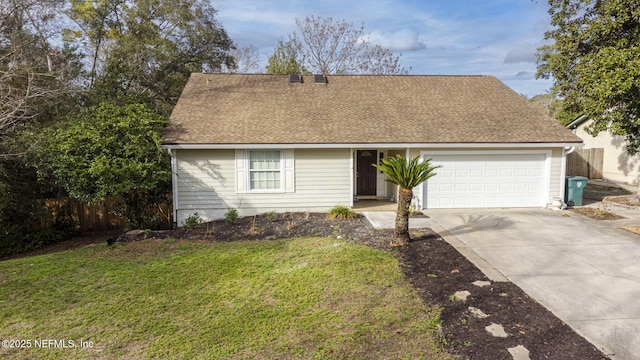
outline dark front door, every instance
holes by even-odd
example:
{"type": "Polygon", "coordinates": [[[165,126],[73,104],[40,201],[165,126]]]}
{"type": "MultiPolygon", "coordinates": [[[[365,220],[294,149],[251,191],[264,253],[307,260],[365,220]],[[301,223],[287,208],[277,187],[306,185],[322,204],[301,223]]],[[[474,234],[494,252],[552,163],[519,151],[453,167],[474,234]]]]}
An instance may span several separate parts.
{"type": "Polygon", "coordinates": [[[377,169],[371,165],[377,163],[377,150],[357,150],[357,195],[365,195],[376,196],[376,187],[377,169]]]}

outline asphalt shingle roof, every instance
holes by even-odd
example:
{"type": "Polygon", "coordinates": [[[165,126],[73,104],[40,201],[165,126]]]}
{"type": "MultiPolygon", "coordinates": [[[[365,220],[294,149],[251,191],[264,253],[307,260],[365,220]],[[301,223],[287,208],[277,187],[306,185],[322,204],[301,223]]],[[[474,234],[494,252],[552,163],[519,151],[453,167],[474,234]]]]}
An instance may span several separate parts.
{"type": "Polygon", "coordinates": [[[582,143],[581,139],[533,106],[493,76],[350,75],[327,76],[327,84],[315,84],[312,75],[303,75],[303,83],[289,83],[288,75],[236,74],[209,74],[193,73],[190,78],[171,116],[171,124],[165,129],[163,144],[291,144],[478,143],[582,143]]]}

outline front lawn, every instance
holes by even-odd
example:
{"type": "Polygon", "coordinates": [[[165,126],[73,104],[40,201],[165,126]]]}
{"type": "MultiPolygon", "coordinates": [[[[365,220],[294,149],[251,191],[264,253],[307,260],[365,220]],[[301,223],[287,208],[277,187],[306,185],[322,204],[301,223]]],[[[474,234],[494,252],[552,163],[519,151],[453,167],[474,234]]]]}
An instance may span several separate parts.
{"type": "Polygon", "coordinates": [[[437,342],[438,311],[427,306],[406,281],[395,258],[385,252],[328,238],[307,238],[271,241],[246,241],[227,243],[163,240],[150,240],[114,246],[98,245],[57,253],[0,262],[0,340],[20,340],[10,344],[28,347],[23,349],[0,347],[0,355],[20,359],[43,358],[61,359],[74,358],[185,358],[337,359],[378,358],[439,359],[444,357],[437,342]]]}

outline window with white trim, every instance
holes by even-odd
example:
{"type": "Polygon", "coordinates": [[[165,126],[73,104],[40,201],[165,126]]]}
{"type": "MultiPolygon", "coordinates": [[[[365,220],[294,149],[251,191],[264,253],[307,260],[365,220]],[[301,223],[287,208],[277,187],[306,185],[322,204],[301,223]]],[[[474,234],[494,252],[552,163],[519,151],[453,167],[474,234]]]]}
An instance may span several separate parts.
{"type": "Polygon", "coordinates": [[[273,191],[282,190],[282,171],[281,152],[278,150],[250,150],[248,158],[249,186],[249,191],[273,191]]]}
{"type": "Polygon", "coordinates": [[[236,193],[247,193],[251,192],[262,193],[291,193],[295,192],[295,168],[294,149],[235,149],[236,193]]]}

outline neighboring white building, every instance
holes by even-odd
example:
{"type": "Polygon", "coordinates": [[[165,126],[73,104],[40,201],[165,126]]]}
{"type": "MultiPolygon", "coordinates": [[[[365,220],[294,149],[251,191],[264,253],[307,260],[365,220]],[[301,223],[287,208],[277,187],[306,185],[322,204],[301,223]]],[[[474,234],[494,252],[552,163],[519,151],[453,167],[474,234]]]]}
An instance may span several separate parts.
{"type": "Polygon", "coordinates": [[[399,154],[410,157],[419,156],[441,166],[436,175],[415,190],[415,202],[421,208],[518,207],[545,207],[556,197],[563,197],[565,178],[565,149],[581,145],[582,141],[555,121],[530,105],[525,99],[492,76],[402,76],[380,75],[298,76],[255,74],[192,74],[171,116],[171,123],[164,131],[163,146],[171,152],[173,179],[174,220],[181,226],[186,217],[196,212],[206,220],[222,218],[227,209],[236,208],[242,216],[274,211],[279,212],[299,211],[322,212],[336,205],[352,206],[356,199],[388,199],[395,194],[395,187],[385,181],[385,175],[370,165],[384,158],[399,154]]]}
{"type": "Polygon", "coordinates": [[[636,185],[638,184],[640,173],[640,155],[630,156],[627,154],[624,136],[617,136],[603,130],[594,137],[585,130],[593,122],[587,116],[581,116],[566,126],[584,141],[584,149],[597,148],[603,148],[603,164],[602,175],[604,179],[636,185]]]}

